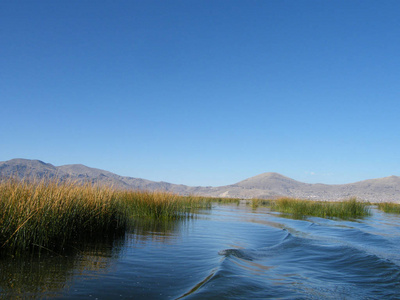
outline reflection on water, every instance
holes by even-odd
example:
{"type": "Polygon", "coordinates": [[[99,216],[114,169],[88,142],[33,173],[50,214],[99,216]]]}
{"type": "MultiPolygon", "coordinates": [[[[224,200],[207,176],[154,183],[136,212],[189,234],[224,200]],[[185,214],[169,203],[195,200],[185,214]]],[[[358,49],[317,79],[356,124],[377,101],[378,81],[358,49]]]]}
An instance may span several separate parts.
{"type": "Polygon", "coordinates": [[[79,245],[81,249],[74,247],[74,251],[70,251],[66,254],[61,255],[54,252],[43,252],[39,255],[33,255],[29,257],[20,258],[6,257],[0,259],[0,290],[2,296],[15,297],[19,295],[24,295],[24,297],[53,297],[59,294],[63,290],[67,288],[69,283],[74,276],[78,275],[103,272],[106,273],[113,261],[118,258],[121,248],[123,240],[121,238],[112,240],[99,242],[92,244],[83,244],[79,245]]]}
{"type": "Polygon", "coordinates": [[[144,219],[135,221],[132,227],[128,231],[126,239],[126,242],[144,242],[149,241],[162,243],[166,243],[170,240],[175,238],[179,234],[181,233],[183,229],[192,219],[184,220],[158,220],[144,219]]]}
{"type": "Polygon", "coordinates": [[[61,296],[64,291],[69,288],[74,277],[82,277],[103,274],[107,274],[120,256],[127,244],[147,241],[157,242],[167,242],[170,237],[174,236],[174,231],[178,230],[185,221],[167,220],[163,221],[145,220],[141,221],[137,220],[127,233],[123,236],[111,238],[107,237],[98,242],[74,244],[70,246],[67,253],[60,254],[52,251],[43,250],[40,255],[34,255],[22,258],[6,257],[0,258],[0,295],[3,297],[16,297],[20,296],[37,298],[61,296]]]}
{"type": "Polygon", "coordinates": [[[182,221],[137,221],[124,236],[95,244],[73,245],[74,251],[62,256],[50,253],[24,259],[2,258],[0,262],[0,296],[5,298],[54,297],[70,299],[93,298],[105,299],[112,298],[139,299],[267,299],[398,299],[400,291],[400,216],[386,214],[372,208],[372,217],[350,221],[316,218],[292,219],[265,208],[254,209],[240,205],[216,205],[212,209],[200,214],[198,218],[182,221]]]}
{"type": "Polygon", "coordinates": [[[0,286],[2,295],[29,295],[33,297],[37,297],[42,295],[53,296],[59,291],[65,288],[68,282],[74,274],[85,272],[97,272],[107,269],[111,257],[113,256],[111,248],[106,245],[100,245],[96,244],[91,248],[86,248],[75,254],[66,256],[44,253],[42,255],[22,258],[17,258],[5,257],[0,260],[0,267],[1,271],[0,280],[0,286]]]}
{"type": "Polygon", "coordinates": [[[65,288],[67,283],[71,276],[71,272],[76,266],[74,260],[66,259],[58,257],[42,257],[42,259],[32,258],[30,261],[26,260],[14,260],[12,259],[0,261],[1,275],[0,279],[1,285],[2,296],[30,295],[32,297],[38,297],[44,295],[51,296],[55,296],[57,292],[65,288]]]}

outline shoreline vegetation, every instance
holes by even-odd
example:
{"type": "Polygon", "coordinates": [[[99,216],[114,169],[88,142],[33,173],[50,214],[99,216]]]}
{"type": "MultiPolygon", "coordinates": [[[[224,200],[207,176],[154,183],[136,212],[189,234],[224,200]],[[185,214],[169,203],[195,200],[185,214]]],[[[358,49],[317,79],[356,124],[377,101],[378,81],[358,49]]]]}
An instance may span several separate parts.
{"type": "Polygon", "coordinates": [[[132,191],[124,191],[102,186],[97,186],[89,183],[63,182],[55,180],[28,181],[10,178],[0,181],[0,254],[19,255],[25,253],[40,252],[44,250],[56,253],[62,252],[82,241],[93,241],[123,235],[128,228],[138,219],[150,219],[163,220],[182,219],[191,217],[200,209],[211,207],[211,200],[203,197],[191,196],[185,197],[166,192],[132,191]]]}
{"type": "MultiPolygon", "coordinates": [[[[196,196],[182,196],[168,192],[120,190],[111,187],[99,186],[89,183],[68,182],[50,179],[44,180],[21,180],[13,178],[0,179],[0,258],[3,254],[14,256],[43,251],[51,252],[58,254],[76,248],[83,242],[93,242],[123,236],[133,225],[137,220],[179,220],[193,217],[201,209],[210,209],[213,203],[233,203],[240,204],[240,199],[232,198],[215,198],[196,196]]],[[[358,201],[354,198],[345,201],[335,202],[314,201],[289,198],[281,198],[276,200],[251,199],[248,203],[255,209],[260,206],[268,206],[271,210],[291,215],[296,218],[303,218],[307,216],[348,219],[370,216],[371,203],[358,201]]],[[[386,203],[379,203],[377,207],[385,212],[400,213],[400,204],[386,203]]]]}
{"type": "Polygon", "coordinates": [[[400,214],[400,204],[394,203],[389,203],[385,202],[383,203],[378,203],[377,206],[379,209],[386,213],[400,214]]]}
{"type": "Polygon", "coordinates": [[[265,206],[270,207],[271,210],[291,215],[296,218],[303,218],[307,216],[312,216],[325,218],[329,218],[352,219],[365,217],[371,215],[370,209],[371,203],[359,201],[355,198],[351,198],[343,201],[316,201],[283,197],[275,200],[252,199],[251,205],[255,209],[259,206],[265,206]]]}

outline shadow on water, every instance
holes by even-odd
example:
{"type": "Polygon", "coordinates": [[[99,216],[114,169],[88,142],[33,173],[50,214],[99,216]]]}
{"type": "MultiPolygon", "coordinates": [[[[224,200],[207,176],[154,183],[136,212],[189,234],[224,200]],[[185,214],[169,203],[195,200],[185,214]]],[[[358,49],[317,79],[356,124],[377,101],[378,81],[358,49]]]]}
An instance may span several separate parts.
{"type": "Polygon", "coordinates": [[[119,236],[107,237],[89,243],[84,241],[80,241],[68,246],[68,248],[62,253],[57,253],[53,251],[42,249],[40,253],[32,254],[16,258],[11,256],[6,256],[0,257],[0,298],[36,298],[59,297],[65,294],[76,277],[83,277],[87,276],[91,277],[101,274],[105,274],[111,270],[115,262],[120,258],[128,244],[156,240],[159,242],[166,242],[175,235],[175,232],[180,230],[181,226],[185,221],[173,220],[158,221],[157,220],[136,220],[125,234],[119,236]]]}

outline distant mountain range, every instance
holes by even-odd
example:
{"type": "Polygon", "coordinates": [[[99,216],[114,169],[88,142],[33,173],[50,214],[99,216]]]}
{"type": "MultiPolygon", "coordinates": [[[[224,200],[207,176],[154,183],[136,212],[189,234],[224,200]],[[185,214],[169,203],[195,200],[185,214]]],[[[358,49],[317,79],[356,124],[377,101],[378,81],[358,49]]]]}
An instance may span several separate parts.
{"type": "Polygon", "coordinates": [[[127,189],[156,190],[169,191],[183,195],[191,194],[218,197],[251,198],[274,198],[284,196],[308,199],[323,200],[338,200],[353,197],[374,202],[388,201],[393,202],[400,202],[400,177],[396,176],[366,180],[354,183],[337,185],[317,184],[309,184],[297,181],[276,173],[264,173],[227,186],[209,187],[179,185],[165,182],[157,182],[144,179],[122,176],[103,170],[92,168],[79,164],[57,166],[37,160],[19,159],[13,159],[8,161],[0,162],[0,177],[16,176],[20,178],[58,178],[62,180],[70,179],[80,181],[87,181],[100,184],[111,185],[117,188],[127,189]]]}

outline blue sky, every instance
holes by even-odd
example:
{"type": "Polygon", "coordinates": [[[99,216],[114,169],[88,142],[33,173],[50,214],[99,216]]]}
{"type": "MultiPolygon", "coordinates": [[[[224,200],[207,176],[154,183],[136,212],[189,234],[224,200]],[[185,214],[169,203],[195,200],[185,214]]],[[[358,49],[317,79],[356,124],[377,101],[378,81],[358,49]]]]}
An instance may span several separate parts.
{"type": "Polygon", "coordinates": [[[0,141],[0,161],[16,158],[38,159],[57,165],[79,163],[128,176],[192,185],[226,185],[265,172],[277,172],[303,182],[343,183],[400,174],[400,17],[400,1],[353,1],[349,0],[323,1],[247,1],[226,0],[144,1],[17,1],[1,0],[0,5],[0,141]]]}

